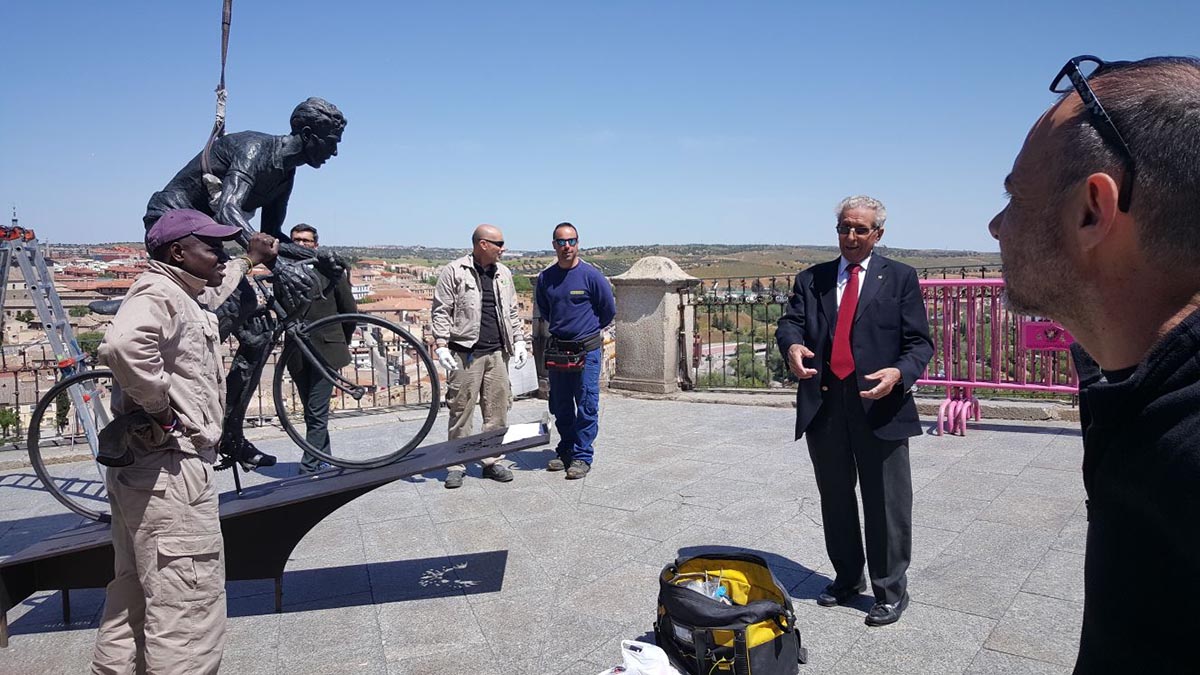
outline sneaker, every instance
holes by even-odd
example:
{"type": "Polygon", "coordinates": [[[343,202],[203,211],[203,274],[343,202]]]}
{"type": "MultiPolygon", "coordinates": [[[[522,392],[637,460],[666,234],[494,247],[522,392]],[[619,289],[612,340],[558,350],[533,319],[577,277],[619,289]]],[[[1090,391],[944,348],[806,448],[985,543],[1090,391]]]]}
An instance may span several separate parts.
{"type": "Polygon", "coordinates": [[[509,482],[513,480],[514,476],[512,472],[507,468],[498,464],[483,467],[483,477],[492,479],[498,482],[509,482]]]}
{"type": "Polygon", "coordinates": [[[590,464],[587,463],[581,460],[572,460],[570,466],[567,470],[566,475],[566,479],[580,479],[586,476],[590,470],[590,464]]]}
{"type": "Polygon", "coordinates": [[[328,462],[320,461],[316,467],[311,469],[302,465],[299,470],[299,475],[312,475],[329,469],[333,467],[328,462]]]}
{"type": "Polygon", "coordinates": [[[464,473],[463,471],[449,471],[444,483],[445,488],[450,489],[454,489],[459,488],[463,485],[464,473]]]}
{"type": "Polygon", "coordinates": [[[564,462],[560,457],[555,457],[549,461],[546,470],[552,472],[562,471],[566,468],[564,462]]]}

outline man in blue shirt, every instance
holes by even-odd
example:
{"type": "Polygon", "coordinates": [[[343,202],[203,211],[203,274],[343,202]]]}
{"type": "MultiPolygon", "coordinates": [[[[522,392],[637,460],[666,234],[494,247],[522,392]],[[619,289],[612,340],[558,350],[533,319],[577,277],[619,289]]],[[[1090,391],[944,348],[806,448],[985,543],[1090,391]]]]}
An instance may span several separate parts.
{"type": "Polygon", "coordinates": [[[587,475],[593,460],[593,445],[598,429],[599,385],[602,356],[601,330],[610,324],[615,315],[615,302],[610,284],[601,272],[578,258],[578,232],[570,222],[562,222],[553,230],[553,243],[558,262],[539,274],[536,292],[536,301],[541,319],[547,322],[551,338],[546,349],[550,392],[549,409],[554,416],[560,439],[556,449],[557,457],[548,464],[548,471],[566,470],[566,479],[579,479],[587,475]]]}

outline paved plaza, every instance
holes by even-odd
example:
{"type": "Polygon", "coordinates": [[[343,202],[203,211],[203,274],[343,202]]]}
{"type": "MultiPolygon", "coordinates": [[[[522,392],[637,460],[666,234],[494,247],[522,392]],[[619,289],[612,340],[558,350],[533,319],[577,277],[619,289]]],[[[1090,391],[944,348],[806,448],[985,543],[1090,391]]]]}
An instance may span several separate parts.
{"type": "MultiPolygon", "coordinates": [[[[829,581],[817,493],[805,445],[791,441],[795,413],[787,408],[636,399],[604,394],[595,467],[583,481],[542,470],[552,453],[550,447],[518,453],[512,484],[480,480],[478,466],[458,491],[442,488],[443,471],[386,485],[348,504],[312,530],[294,552],[284,578],[283,614],[275,614],[271,581],[229,583],[229,626],[223,673],[341,673],[594,675],[619,662],[621,639],[650,639],[660,569],[682,552],[714,544],[761,552],[792,594],[810,661],[800,673],[1068,673],[1076,653],[1082,610],[1085,521],[1080,467],[1082,450],[1077,426],[1067,422],[985,422],[972,424],[966,437],[921,436],[911,442],[915,502],[910,607],[898,624],[876,629],[862,624],[872,599],[863,595],[849,607],[820,608],[814,599],[829,581]]],[[[59,594],[36,594],[8,615],[13,633],[9,649],[0,650],[0,673],[84,673],[88,663],[104,592],[72,591],[72,624],[63,625],[59,594]]],[[[79,522],[29,480],[30,469],[0,471],[0,559],[45,537],[79,522]]],[[[259,446],[281,457],[273,477],[294,474],[300,455],[285,437],[270,431],[259,446]]],[[[540,420],[545,401],[517,401],[511,422],[540,420]]],[[[445,439],[444,412],[429,442],[445,439]]],[[[226,471],[223,490],[233,488],[226,471]]]]}

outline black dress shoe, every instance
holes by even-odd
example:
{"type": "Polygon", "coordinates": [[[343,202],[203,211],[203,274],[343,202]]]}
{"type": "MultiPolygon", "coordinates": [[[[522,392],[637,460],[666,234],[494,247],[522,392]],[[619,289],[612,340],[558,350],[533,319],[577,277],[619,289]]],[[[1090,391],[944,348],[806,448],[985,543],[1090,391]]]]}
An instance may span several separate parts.
{"type": "Polygon", "coordinates": [[[866,589],[865,584],[857,587],[839,589],[831,584],[818,596],[817,602],[820,606],[827,607],[844,604],[856,597],[866,589]]]}
{"type": "Polygon", "coordinates": [[[894,623],[900,619],[901,615],[908,605],[909,601],[909,596],[906,591],[899,603],[895,604],[883,603],[879,602],[875,603],[865,618],[866,625],[871,626],[882,626],[894,623]]]}

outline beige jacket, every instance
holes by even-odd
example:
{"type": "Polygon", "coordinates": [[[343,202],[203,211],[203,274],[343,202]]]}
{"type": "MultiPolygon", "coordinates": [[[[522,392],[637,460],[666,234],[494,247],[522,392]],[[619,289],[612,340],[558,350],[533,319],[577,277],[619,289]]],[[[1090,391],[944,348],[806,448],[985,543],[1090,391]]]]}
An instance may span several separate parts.
{"type": "MultiPolygon", "coordinates": [[[[432,328],[437,348],[451,343],[468,350],[474,345],[479,335],[482,298],[480,287],[480,277],[475,268],[472,255],[468,254],[446,265],[439,275],[432,302],[432,328]]],[[[495,290],[498,324],[504,350],[512,355],[515,342],[525,340],[522,324],[518,315],[517,300],[511,272],[504,264],[497,262],[497,271],[495,277],[495,290]]]]}
{"type": "Polygon", "coordinates": [[[113,370],[117,384],[113,400],[113,414],[125,414],[141,408],[151,415],[171,406],[184,426],[183,439],[172,438],[162,449],[176,449],[214,459],[214,448],[221,438],[225,398],[225,377],[221,359],[217,317],[200,303],[214,308],[230,295],[247,270],[245,259],[235,259],[226,263],[225,278],[220,288],[206,288],[205,281],[181,269],[156,261],[132,285],[99,348],[99,363],[113,370]]]}

